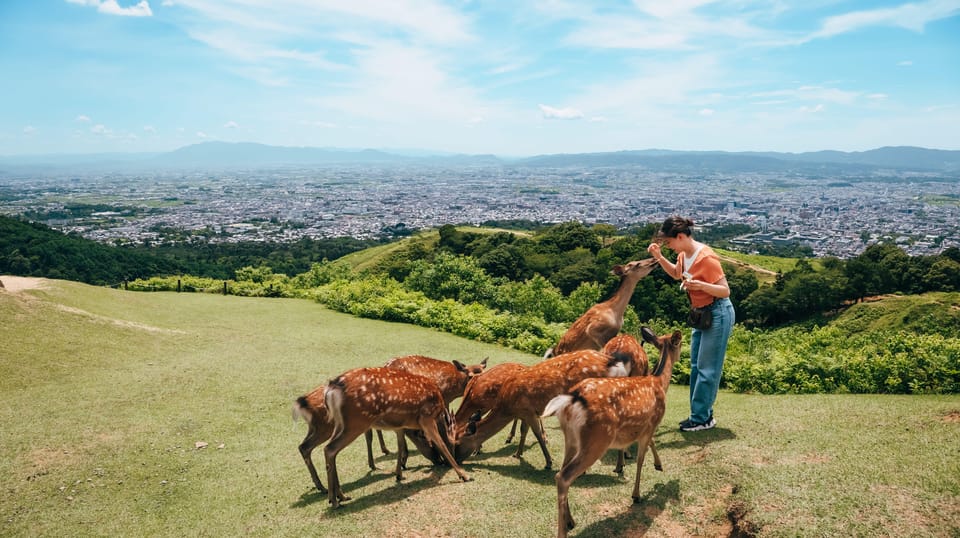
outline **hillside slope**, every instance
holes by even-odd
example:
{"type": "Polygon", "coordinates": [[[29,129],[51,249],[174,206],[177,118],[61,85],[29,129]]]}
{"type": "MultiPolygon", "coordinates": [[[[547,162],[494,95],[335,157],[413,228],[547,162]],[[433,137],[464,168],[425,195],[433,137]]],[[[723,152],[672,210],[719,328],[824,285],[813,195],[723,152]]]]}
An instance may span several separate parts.
{"type": "MultiPolygon", "coordinates": [[[[0,277],[0,394],[0,452],[0,535],[9,536],[385,536],[517,537],[550,535],[556,527],[554,471],[544,470],[540,451],[530,449],[519,462],[501,432],[465,468],[474,480],[463,484],[446,468],[432,468],[414,452],[404,482],[395,482],[392,456],[378,457],[379,470],[368,471],[362,442],[355,442],[337,458],[344,489],[353,499],[334,512],[313,488],[297,449],[307,429],[290,424],[292,400],[347,368],[381,364],[390,356],[412,353],[467,360],[489,356],[491,365],[512,360],[532,364],[536,357],[411,326],[367,320],[331,312],[310,301],[177,293],[134,293],[62,281],[0,277]]],[[[573,487],[578,536],[795,536],[798,528],[818,536],[953,536],[960,530],[960,494],[955,446],[960,446],[960,396],[765,396],[721,393],[717,408],[719,427],[706,432],[680,434],[674,425],[685,416],[687,396],[681,386],[668,392],[667,412],[656,439],[665,472],[644,468],[639,506],[631,501],[633,470],[623,480],[612,474],[613,452],[596,464],[573,487]]],[[[559,458],[563,438],[553,419],[545,420],[553,456],[559,458]]]]}

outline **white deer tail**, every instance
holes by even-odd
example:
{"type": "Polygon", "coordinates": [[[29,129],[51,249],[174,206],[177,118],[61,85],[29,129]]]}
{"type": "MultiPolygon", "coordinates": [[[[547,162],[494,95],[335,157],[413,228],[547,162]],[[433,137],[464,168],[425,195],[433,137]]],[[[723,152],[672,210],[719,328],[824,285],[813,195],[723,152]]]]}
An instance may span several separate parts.
{"type": "Polygon", "coordinates": [[[334,424],[334,430],[330,438],[335,437],[344,430],[344,420],[342,410],[342,406],[344,402],[344,388],[340,382],[339,378],[330,383],[325,391],[324,398],[328,413],[334,424]]]}
{"type": "Polygon", "coordinates": [[[559,419],[562,411],[573,402],[573,396],[568,394],[562,394],[551,399],[546,406],[542,414],[542,417],[557,416],[559,419]]]}

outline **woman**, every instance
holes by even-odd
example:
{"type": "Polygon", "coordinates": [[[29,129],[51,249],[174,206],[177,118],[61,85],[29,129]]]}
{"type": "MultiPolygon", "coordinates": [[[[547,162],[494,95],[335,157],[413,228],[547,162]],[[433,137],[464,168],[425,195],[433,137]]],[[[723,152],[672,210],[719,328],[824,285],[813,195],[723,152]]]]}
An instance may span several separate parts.
{"type": "Polygon", "coordinates": [[[682,280],[681,287],[687,292],[692,308],[706,308],[712,313],[712,322],[709,328],[693,328],[691,338],[690,417],[680,423],[680,431],[698,431],[713,428],[716,424],[713,414],[713,407],[718,391],[727,344],[735,321],[734,307],[729,299],[730,290],[718,257],[710,247],[693,239],[693,220],[675,216],[664,221],[652,244],[646,249],[667,273],[675,279],[682,280]],[[673,264],[661,254],[661,242],[677,254],[677,261],[673,264]]]}

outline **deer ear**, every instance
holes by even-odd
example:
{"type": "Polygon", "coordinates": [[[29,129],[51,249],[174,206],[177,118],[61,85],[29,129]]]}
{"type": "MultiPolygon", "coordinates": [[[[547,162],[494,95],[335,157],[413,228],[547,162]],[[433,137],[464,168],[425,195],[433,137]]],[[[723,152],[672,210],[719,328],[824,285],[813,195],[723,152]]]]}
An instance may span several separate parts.
{"type": "Polygon", "coordinates": [[[673,345],[679,345],[682,339],[682,333],[679,331],[675,331],[671,337],[671,341],[673,345]]]}
{"type": "Polygon", "coordinates": [[[479,363],[485,368],[486,368],[488,361],[488,357],[486,358],[485,358],[479,363]]]}
{"type": "Polygon", "coordinates": [[[616,265],[612,268],[611,273],[614,275],[618,276],[622,276],[624,273],[624,266],[620,265],[616,265]]]}
{"type": "Polygon", "coordinates": [[[657,347],[659,342],[656,334],[648,327],[645,326],[641,328],[641,335],[643,340],[657,347]]]}
{"type": "Polygon", "coordinates": [[[478,410],[475,412],[469,417],[468,422],[476,422],[482,419],[482,410],[478,410]]]}
{"type": "Polygon", "coordinates": [[[456,369],[461,372],[468,373],[467,367],[457,360],[453,360],[452,362],[456,369]]]}

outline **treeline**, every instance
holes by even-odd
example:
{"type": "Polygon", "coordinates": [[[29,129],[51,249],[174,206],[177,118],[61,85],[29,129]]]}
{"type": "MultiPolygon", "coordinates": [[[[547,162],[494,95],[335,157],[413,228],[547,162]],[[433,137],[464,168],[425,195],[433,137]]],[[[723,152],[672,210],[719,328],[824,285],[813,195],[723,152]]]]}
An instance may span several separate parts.
{"type": "Polygon", "coordinates": [[[0,273],[17,275],[71,280],[96,285],[118,285],[126,281],[157,276],[187,275],[224,280],[234,278],[236,271],[246,267],[268,266],[277,271],[292,275],[308,271],[313,263],[336,259],[346,254],[374,246],[381,241],[340,238],[325,240],[304,239],[291,243],[242,242],[238,243],[217,243],[197,242],[149,246],[137,245],[107,245],[72,234],[64,234],[45,225],[18,218],[0,216],[0,273]]]}
{"type": "MultiPolygon", "coordinates": [[[[556,342],[572,321],[595,303],[610,296],[620,281],[608,272],[612,265],[644,256],[652,229],[642,229],[625,236],[607,235],[611,230],[568,222],[530,234],[465,232],[449,225],[436,234],[414,237],[372,266],[356,272],[345,263],[315,263],[308,272],[292,276],[273,272],[269,267],[243,268],[228,285],[228,292],[240,295],[299,297],[312,298],[333,309],[358,316],[428,326],[479,341],[494,343],[539,355],[556,342]]],[[[731,340],[723,386],[739,391],[771,392],[960,393],[960,317],[948,306],[960,304],[956,291],[939,302],[900,316],[915,317],[916,326],[897,321],[879,330],[864,330],[851,326],[839,328],[816,319],[776,330],[738,322],[731,340]]],[[[727,267],[739,317],[766,303],[788,302],[785,317],[824,308],[837,309],[843,301],[875,286],[902,286],[908,282],[876,279],[860,289],[848,286],[857,264],[825,259],[820,269],[803,260],[772,284],[760,285],[752,271],[727,267]]],[[[681,327],[688,303],[678,285],[658,270],[640,281],[625,314],[623,331],[635,333],[643,322],[660,331],[681,327]]],[[[133,282],[130,289],[153,290],[185,289],[221,293],[224,283],[210,279],[155,279],[133,282]]],[[[690,361],[683,361],[674,368],[674,382],[688,383],[690,361]]],[[[885,252],[888,262],[903,257],[895,255],[899,249],[882,246],[867,250],[866,257],[885,252]]],[[[870,270],[881,275],[897,266],[879,262],[870,270]]],[[[925,260],[920,267],[940,265],[949,266],[941,259],[925,260]]],[[[872,304],[853,305],[854,310],[869,308],[872,304]]],[[[935,285],[944,289],[947,279],[935,285]]]]}

